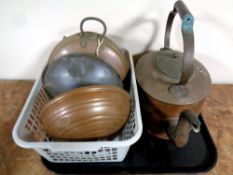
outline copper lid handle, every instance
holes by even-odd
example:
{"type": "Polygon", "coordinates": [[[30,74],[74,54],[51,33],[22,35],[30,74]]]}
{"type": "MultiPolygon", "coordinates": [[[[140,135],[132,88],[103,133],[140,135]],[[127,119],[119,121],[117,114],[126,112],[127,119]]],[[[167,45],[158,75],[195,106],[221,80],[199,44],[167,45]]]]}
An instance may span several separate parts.
{"type": "Polygon", "coordinates": [[[101,36],[100,35],[100,40],[101,40],[105,37],[107,29],[106,25],[104,21],[96,17],[87,17],[85,18],[81,21],[80,26],[81,35],[84,36],[85,36],[85,31],[84,33],[83,27],[84,23],[89,20],[94,20],[100,22],[103,26],[103,32],[101,36]]]}
{"type": "Polygon", "coordinates": [[[166,49],[170,49],[170,36],[173,20],[178,11],[178,13],[182,21],[182,25],[181,27],[183,39],[183,49],[184,51],[183,56],[183,60],[182,71],[180,79],[178,83],[180,85],[184,85],[188,82],[189,78],[193,72],[193,66],[194,46],[194,39],[193,28],[194,18],[186,6],[183,2],[179,0],[175,3],[173,11],[171,11],[168,17],[166,29],[165,33],[164,48],[166,49]]]}
{"type": "Polygon", "coordinates": [[[95,55],[98,56],[99,56],[99,53],[101,45],[103,44],[107,29],[106,25],[104,21],[96,17],[87,17],[83,19],[80,24],[81,37],[80,44],[81,47],[86,47],[87,45],[87,43],[84,30],[83,31],[83,26],[86,21],[90,20],[94,20],[100,22],[103,26],[103,32],[99,37],[98,35],[97,42],[97,46],[95,51],[95,55]]]}

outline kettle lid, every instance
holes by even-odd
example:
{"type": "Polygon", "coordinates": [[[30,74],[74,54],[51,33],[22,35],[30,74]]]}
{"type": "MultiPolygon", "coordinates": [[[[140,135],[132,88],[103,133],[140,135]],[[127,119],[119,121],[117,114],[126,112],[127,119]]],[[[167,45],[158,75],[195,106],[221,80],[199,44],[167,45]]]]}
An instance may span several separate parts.
{"type": "Polygon", "coordinates": [[[164,44],[164,48],[159,51],[155,52],[151,52],[144,55],[137,63],[136,68],[136,72],[137,80],[142,89],[151,97],[165,103],[171,104],[182,105],[190,104],[201,101],[209,94],[211,86],[211,81],[209,73],[203,65],[195,59],[193,58],[194,52],[194,39],[193,28],[194,18],[182,1],[177,1],[174,6],[174,9],[169,14],[166,27],[164,44]],[[182,20],[181,28],[183,39],[184,44],[183,53],[170,49],[170,36],[173,20],[178,12],[182,20]]]}
{"type": "Polygon", "coordinates": [[[154,65],[157,70],[166,76],[172,79],[176,79],[176,80],[180,79],[181,75],[182,66],[183,58],[183,54],[179,52],[174,51],[170,49],[161,49],[161,51],[157,52],[156,57],[154,61],[154,65]]]}
{"type": "MultiPolygon", "coordinates": [[[[211,87],[211,81],[209,73],[206,69],[200,62],[193,58],[193,70],[192,74],[189,78],[188,82],[184,85],[178,84],[180,77],[180,73],[178,73],[174,70],[178,69],[181,63],[178,61],[176,62],[170,61],[173,62],[176,68],[169,67],[171,68],[171,70],[167,69],[161,70],[162,64],[157,64],[162,56],[163,59],[168,55],[172,55],[178,58],[169,58],[174,59],[181,60],[180,57],[183,53],[176,51],[162,50],[160,51],[147,53],[139,59],[136,65],[136,72],[137,82],[147,95],[151,96],[153,98],[165,103],[178,105],[182,105],[191,104],[202,100],[209,95],[211,87]],[[172,75],[170,74],[175,73],[172,75]]],[[[172,66],[170,63],[167,65],[172,66]]]]}

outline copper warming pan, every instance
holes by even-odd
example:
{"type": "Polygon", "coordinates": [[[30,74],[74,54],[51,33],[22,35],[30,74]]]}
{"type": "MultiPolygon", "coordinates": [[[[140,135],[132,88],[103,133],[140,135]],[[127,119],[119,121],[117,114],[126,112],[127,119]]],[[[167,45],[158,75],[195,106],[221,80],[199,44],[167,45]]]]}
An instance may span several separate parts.
{"type": "Polygon", "coordinates": [[[120,76],[121,80],[123,80],[126,76],[128,72],[129,68],[129,61],[127,57],[121,49],[113,42],[105,36],[106,34],[106,25],[101,19],[94,17],[87,17],[82,20],[80,24],[80,30],[81,32],[68,37],[64,37],[62,41],[54,48],[50,56],[48,65],[49,64],[65,55],[78,53],[79,54],[85,54],[94,55],[103,60],[110,65],[117,71],[120,76]],[[91,21],[89,20],[94,20],[100,22],[103,26],[104,30],[102,34],[101,35],[97,33],[91,32],[84,32],[83,27],[83,26],[86,21],[91,21]]]}

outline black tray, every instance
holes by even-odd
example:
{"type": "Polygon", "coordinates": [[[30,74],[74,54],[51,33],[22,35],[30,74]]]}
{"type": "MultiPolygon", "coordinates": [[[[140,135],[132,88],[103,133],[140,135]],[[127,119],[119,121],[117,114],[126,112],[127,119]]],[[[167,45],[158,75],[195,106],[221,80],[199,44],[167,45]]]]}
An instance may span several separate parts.
{"type": "Polygon", "coordinates": [[[209,133],[205,123],[201,115],[200,114],[199,118],[202,124],[201,127],[201,132],[197,134],[195,133],[191,133],[189,143],[184,147],[180,149],[174,147],[170,142],[159,139],[153,137],[145,131],[139,141],[133,145],[131,147],[124,161],[117,163],[52,163],[42,158],[42,161],[48,169],[57,173],[67,174],[88,173],[96,173],[94,174],[103,173],[109,174],[112,173],[124,173],[122,174],[131,173],[193,173],[204,172],[208,171],[213,168],[216,163],[217,159],[217,151],[209,133]]]}

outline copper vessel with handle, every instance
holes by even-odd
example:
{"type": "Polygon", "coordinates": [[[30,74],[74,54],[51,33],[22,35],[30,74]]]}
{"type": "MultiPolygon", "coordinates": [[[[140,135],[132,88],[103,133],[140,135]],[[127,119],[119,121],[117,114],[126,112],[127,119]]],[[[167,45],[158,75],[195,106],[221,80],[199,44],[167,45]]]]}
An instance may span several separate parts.
{"type": "Polygon", "coordinates": [[[165,35],[164,47],[158,51],[147,53],[140,58],[136,65],[136,73],[137,81],[139,85],[146,97],[143,102],[142,107],[146,114],[145,119],[147,128],[149,132],[158,137],[171,139],[177,147],[182,147],[187,144],[190,131],[200,132],[200,123],[197,117],[200,114],[204,100],[209,95],[211,87],[211,81],[209,73],[206,69],[200,62],[193,58],[194,56],[194,39],[193,28],[194,18],[188,9],[182,1],[177,1],[174,6],[174,8],[170,13],[168,17],[165,35]],[[178,51],[172,50],[170,47],[170,34],[172,25],[174,18],[177,13],[178,13],[182,21],[181,29],[183,38],[183,53],[178,51]]]}
{"type": "Polygon", "coordinates": [[[106,36],[107,29],[106,25],[104,21],[98,18],[94,17],[86,17],[81,21],[80,26],[80,33],[77,33],[73,35],[67,37],[65,36],[62,41],[59,42],[55,47],[50,55],[48,64],[49,64],[62,57],[71,54],[85,54],[95,56],[103,60],[115,69],[118,73],[122,81],[125,78],[129,70],[129,61],[127,56],[123,51],[122,49],[118,47],[115,43],[108,38],[106,36]],[[101,34],[94,32],[90,32],[84,31],[83,27],[84,25],[87,21],[96,21],[101,23],[103,27],[103,33],[101,34]]]}

